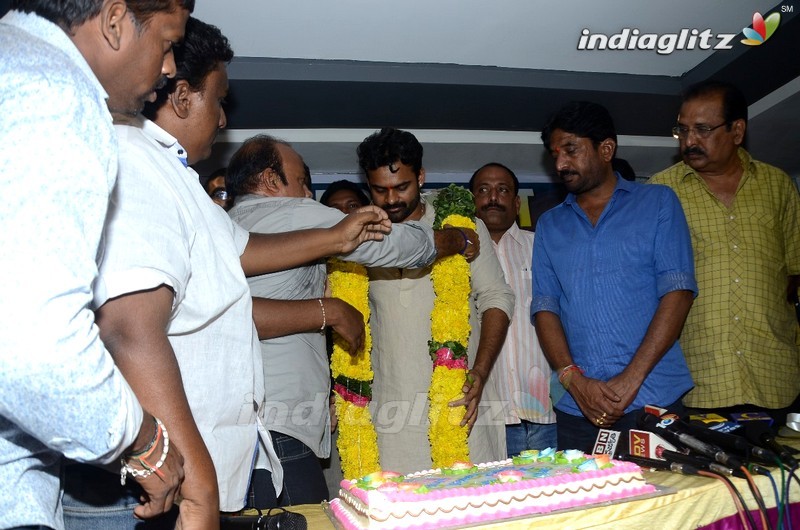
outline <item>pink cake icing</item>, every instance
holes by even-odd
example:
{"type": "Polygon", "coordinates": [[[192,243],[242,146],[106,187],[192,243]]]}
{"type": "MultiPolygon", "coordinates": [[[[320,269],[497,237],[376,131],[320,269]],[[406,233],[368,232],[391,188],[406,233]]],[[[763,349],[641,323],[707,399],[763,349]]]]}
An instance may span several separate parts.
{"type": "Polygon", "coordinates": [[[347,530],[366,529],[411,529],[420,530],[449,527],[542,513],[616,500],[654,492],[655,488],[645,482],[639,467],[634,463],[588,457],[579,452],[553,453],[552,449],[542,461],[528,456],[474,466],[469,464],[442,470],[430,470],[402,476],[389,472],[379,472],[357,480],[342,480],[339,498],[331,502],[331,512],[347,530]]]}

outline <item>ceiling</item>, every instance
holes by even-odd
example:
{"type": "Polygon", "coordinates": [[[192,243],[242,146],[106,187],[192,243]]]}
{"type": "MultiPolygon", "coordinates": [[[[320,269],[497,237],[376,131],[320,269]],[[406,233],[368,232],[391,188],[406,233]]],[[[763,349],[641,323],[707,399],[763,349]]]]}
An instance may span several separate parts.
{"type": "Polygon", "coordinates": [[[675,120],[681,88],[712,76],[739,84],[751,104],[748,146],[756,157],[782,167],[794,176],[800,175],[800,152],[795,124],[800,123],[800,31],[795,0],[776,5],[775,0],[672,0],[668,2],[621,0],[438,0],[410,0],[400,3],[377,0],[233,0],[218,2],[198,0],[194,15],[223,29],[237,54],[229,68],[231,89],[228,130],[221,134],[212,159],[198,167],[202,174],[224,164],[240,142],[256,132],[270,132],[291,141],[310,165],[316,184],[339,178],[359,178],[354,149],[363,138],[385,124],[413,131],[426,148],[424,162],[429,182],[465,181],[474,169],[492,160],[506,163],[528,182],[547,182],[552,171],[538,135],[547,116],[568,100],[596,100],[610,109],[620,135],[619,152],[643,178],[676,161],[676,142],[668,133],[675,120]],[[578,50],[582,33],[618,35],[627,28],[630,34],[654,34],[668,44],[668,33],[707,34],[711,37],[666,54],[652,49],[578,50]],[[764,15],[781,12],[781,23],[771,38],[759,47],[742,45],[742,28],[750,25],[756,10],[764,15]],[[720,34],[735,34],[728,49],[701,49],[704,44],[718,45],[720,34]]]}
{"type": "Polygon", "coordinates": [[[711,77],[732,81],[742,89],[751,105],[747,145],[756,158],[775,164],[796,177],[800,174],[800,16],[800,0],[674,0],[657,2],[653,0],[407,0],[401,3],[384,0],[197,0],[194,16],[218,26],[229,38],[236,54],[229,68],[231,90],[227,130],[221,133],[211,159],[196,166],[202,175],[225,164],[242,140],[262,131],[290,140],[312,169],[315,187],[339,178],[359,179],[355,148],[364,137],[386,124],[413,131],[425,147],[424,163],[429,182],[464,182],[476,168],[490,161],[502,162],[515,170],[523,182],[548,182],[553,170],[539,140],[539,132],[547,116],[569,100],[584,99],[600,102],[610,109],[620,135],[618,156],[627,159],[641,178],[675,163],[677,142],[668,134],[677,113],[681,89],[694,82],[711,77]],[[580,49],[581,36],[605,34],[613,41],[636,34],[643,42],[667,44],[683,31],[690,39],[669,54],[652,49],[580,49]],[[780,25],[771,38],[760,46],[746,46],[740,42],[755,13],[781,13],[780,25]],[[729,49],[701,49],[721,42],[720,34],[731,34],[729,49]]]}

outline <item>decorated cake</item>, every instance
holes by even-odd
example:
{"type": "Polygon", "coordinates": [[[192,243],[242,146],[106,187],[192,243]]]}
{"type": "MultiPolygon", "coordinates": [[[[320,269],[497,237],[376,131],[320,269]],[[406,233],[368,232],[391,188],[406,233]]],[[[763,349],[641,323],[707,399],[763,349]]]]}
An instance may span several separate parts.
{"type": "Polygon", "coordinates": [[[396,529],[413,528],[417,530],[449,527],[542,513],[617,500],[654,492],[655,488],[645,482],[639,467],[633,463],[608,459],[608,455],[588,456],[579,451],[556,451],[549,449],[542,451],[526,451],[513,459],[483,464],[456,463],[453,467],[419,472],[403,476],[392,472],[376,472],[356,480],[342,480],[339,498],[332,501],[330,507],[332,513],[345,529],[396,529]]]}

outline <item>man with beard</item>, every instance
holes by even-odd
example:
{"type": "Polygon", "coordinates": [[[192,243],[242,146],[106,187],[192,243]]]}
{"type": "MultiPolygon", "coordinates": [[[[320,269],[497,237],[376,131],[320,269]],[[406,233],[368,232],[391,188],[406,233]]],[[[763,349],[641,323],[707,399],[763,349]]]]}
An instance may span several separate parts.
{"type": "MultiPolygon", "coordinates": [[[[372,317],[374,383],[373,387],[374,417],[382,468],[405,473],[431,468],[428,434],[427,394],[431,383],[432,365],[427,343],[431,337],[431,316],[434,300],[430,266],[421,269],[370,268],[370,305],[372,317]]],[[[463,388],[464,398],[452,402],[451,406],[466,406],[463,422],[472,428],[469,438],[470,460],[480,462],[502,459],[506,455],[504,421],[495,381],[490,374],[503,343],[514,306],[514,296],[504,279],[502,270],[489,241],[489,235],[481,220],[476,220],[477,232],[483,244],[479,256],[470,263],[472,286],[469,321],[471,329],[468,351],[470,377],[463,388]],[[478,404],[482,404],[481,420],[476,423],[479,413],[478,404]]],[[[426,179],[422,164],[423,148],[412,133],[391,128],[385,128],[364,140],[358,147],[359,164],[366,176],[373,203],[383,208],[394,223],[417,221],[432,226],[435,218],[432,194],[421,195],[420,189],[426,179]]],[[[467,239],[464,243],[471,247],[473,240],[467,239]]]]}
{"type": "MultiPolygon", "coordinates": [[[[537,224],[532,263],[534,272],[531,311],[541,346],[567,392],[555,405],[559,445],[591,452],[599,429],[610,427],[620,432],[634,427],[644,405],[658,405],[681,414],[681,396],[692,387],[692,380],[677,340],[697,289],[694,277],[691,243],[685,218],[676,195],[667,187],[641,185],[620,178],[611,167],[616,148],[616,135],[612,119],[605,107],[589,102],[573,102],[560,109],[544,126],[541,140],[555,160],[555,168],[569,193],[564,202],[542,215],[537,224]]],[[[624,436],[621,450],[628,449],[624,436]]]]}
{"type": "MultiPolygon", "coordinates": [[[[696,386],[685,398],[689,407],[718,409],[746,404],[767,409],[796,408],[800,391],[800,359],[798,347],[798,327],[793,306],[797,301],[800,267],[800,197],[790,178],[780,169],[755,160],[742,148],[747,126],[747,102],[739,90],[728,83],[706,81],[690,87],[684,95],[673,134],[679,141],[683,161],[654,176],[651,182],[669,185],[676,193],[683,206],[692,235],[700,293],[688,317],[681,340],[696,386]]],[[[775,417],[784,420],[786,411],[776,411],[775,417]]]]}
{"type": "Polygon", "coordinates": [[[530,267],[534,236],[533,232],[521,230],[516,223],[520,208],[519,181],[512,170],[499,163],[489,163],[477,170],[470,179],[469,186],[474,196],[477,217],[484,222],[491,236],[493,246],[506,278],[515,295],[515,315],[510,324],[508,334],[497,361],[495,373],[499,381],[498,390],[502,399],[510,405],[506,409],[506,442],[508,457],[515,456],[527,449],[543,449],[557,446],[555,418],[550,399],[550,382],[552,370],[543,354],[532,325],[527,315],[530,309],[532,272],[530,267]]]}

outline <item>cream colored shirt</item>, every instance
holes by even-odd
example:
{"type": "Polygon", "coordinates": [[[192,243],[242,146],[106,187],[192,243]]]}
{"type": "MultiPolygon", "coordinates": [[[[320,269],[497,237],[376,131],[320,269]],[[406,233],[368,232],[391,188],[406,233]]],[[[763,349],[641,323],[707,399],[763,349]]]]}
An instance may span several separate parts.
{"type": "MultiPolygon", "coordinates": [[[[381,468],[404,473],[432,468],[428,435],[428,405],[427,394],[432,374],[432,365],[427,342],[431,336],[430,316],[434,299],[430,277],[431,267],[419,269],[369,268],[370,286],[371,329],[373,336],[372,358],[374,373],[372,412],[378,439],[381,468]]],[[[477,220],[477,230],[481,243],[481,254],[471,263],[472,295],[470,322],[472,328],[468,350],[470,367],[474,361],[480,335],[480,317],[488,308],[499,308],[512,318],[514,308],[514,295],[505,281],[502,269],[493,250],[489,233],[482,221],[477,220]]],[[[497,378],[493,370],[486,384],[480,405],[480,415],[469,437],[470,460],[476,463],[506,458],[505,433],[505,403],[501,401],[496,390],[497,378]]],[[[435,216],[431,196],[426,194],[422,197],[426,204],[426,210],[421,221],[432,226],[435,216]]]]}

